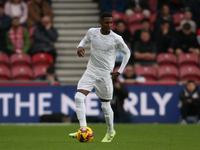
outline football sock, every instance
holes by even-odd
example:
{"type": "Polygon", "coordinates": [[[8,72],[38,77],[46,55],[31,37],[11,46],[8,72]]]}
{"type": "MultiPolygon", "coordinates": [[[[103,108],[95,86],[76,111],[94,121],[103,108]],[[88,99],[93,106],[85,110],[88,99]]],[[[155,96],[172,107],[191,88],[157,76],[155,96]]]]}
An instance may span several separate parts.
{"type": "Polygon", "coordinates": [[[82,93],[81,92],[77,92],[75,96],[76,111],[77,117],[79,121],[80,125],[80,127],[87,127],[86,118],[86,110],[84,100],[86,96],[82,93]]]}
{"type": "Polygon", "coordinates": [[[101,104],[101,107],[104,113],[106,123],[108,127],[108,131],[109,133],[113,133],[114,131],[113,115],[113,111],[111,107],[110,102],[101,102],[102,106],[101,104]]]}

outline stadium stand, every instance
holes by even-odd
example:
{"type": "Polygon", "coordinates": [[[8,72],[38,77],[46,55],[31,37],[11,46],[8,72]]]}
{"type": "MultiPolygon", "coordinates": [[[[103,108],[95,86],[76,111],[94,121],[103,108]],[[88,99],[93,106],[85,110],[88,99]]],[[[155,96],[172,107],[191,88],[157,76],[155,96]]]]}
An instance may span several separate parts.
{"type": "Polygon", "coordinates": [[[174,54],[168,53],[161,53],[159,54],[158,54],[157,58],[157,62],[159,66],[159,67],[167,65],[168,66],[173,66],[177,67],[177,58],[174,54]]]}
{"type": "Polygon", "coordinates": [[[156,69],[152,67],[148,66],[143,66],[136,69],[136,74],[142,76],[146,78],[146,81],[156,81],[157,80],[157,76],[156,69]]]}
{"type": "Polygon", "coordinates": [[[181,13],[177,13],[173,15],[174,20],[173,20],[175,25],[179,25],[182,20],[184,20],[184,13],[179,12],[181,13]]]}
{"type": "Polygon", "coordinates": [[[129,30],[130,30],[132,35],[134,35],[135,31],[141,28],[141,24],[134,24],[129,26],[129,30]]]}
{"type": "Polygon", "coordinates": [[[117,20],[118,20],[122,19],[127,25],[127,18],[125,14],[121,13],[120,13],[114,12],[116,13],[112,13],[113,17],[113,25],[112,29],[115,29],[117,20]]]}
{"type": "Polygon", "coordinates": [[[27,66],[16,66],[11,68],[12,78],[14,80],[19,80],[17,81],[21,80],[28,81],[33,79],[33,73],[31,68],[27,66]]]}
{"type": "Polygon", "coordinates": [[[53,64],[53,58],[50,54],[44,53],[38,53],[32,56],[32,64],[33,66],[42,65],[47,65],[52,66],[53,64]]]}
{"type": "Polygon", "coordinates": [[[148,17],[142,13],[135,13],[133,14],[130,16],[129,15],[128,23],[129,25],[136,24],[140,24],[142,20],[143,19],[148,17]]]}
{"type": "Polygon", "coordinates": [[[11,76],[11,74],[10,70],[7,66],[1,65],[0,66],[0,81],[6,81],[10,80],[11,76]]]}
{"type": "Polygon", "coordinates": [[[37,79],[38,78],[46,75],[46,71],[49,66],[48,64],[44,65],[46,64],[42,65],[35,66],[33,67],[33,71],[34,79],[37,79]]]}
{"type": "Polygon", "coordinates": [[[198,56],[194,54],[190,53],[185,53],[180,55],[179,54],[178,60],[178,64],[179,68],[180,68],[185,65],[190,66],[197,66],[198,68],[199,64],[198,56]]]}
{"type": "Polygon", "coordinates": [[[176,32],[177,31],[179,31],[180,30],[180,26],[179,26],[182,20],[183,22],[184,18],[184,13],[180,12],[181,13],[177,13],[172,16],[174,20],[173,19],[174,23],[176,32]]]}
{"type": "Polygon", "coordinates": [[[152,14],[156,12],[157,8],[157,6],[158,0],[148,0],[149,8],[149,9],[151,13],[152,14]]]}
{"type": "Polygon", "coordinates": [[[158,80],[161,81],[178,81],[179,79],[178,69],[174,66],[170,66],[164,65],[166,66],[159,67],[158,72],[158,80]]]}
{"type": "Polygon", "coordinates": [[[141,21],[145,18],[147,18],[147,16],[142,13],[135,13],[131,15],[130,15],[128,19],[128,24],[130,32],[131,30],[132,35],[134,35],[134,32],[139,29],[141,28],[141,21]]]}
{"type": "Polygon", "coordinates": [[[4,54],[5,53],[0,53],[0,63],[2,67],[2,65],[9,66],[9,59],[8,55],[4,54]]]}
{"type": "Polygon", "coordinates": [[[179,69],[179,73],[180,77],[179,75],[181,81],[185,81],[192,80],[198,82],[196,81],[200,81],[200,69],[198,67],[194,66],[186,65],[187,66],[183,66],[179,69]]]}
{"type": "Polygon", "coordinates": [[[31,59],[30,55],[23,53],[20,54],[16,53],[14,54],[12,54],[10,58],[10,63],[11,67],[18,66],[18,65],[22,66],[26,66],[30,67],[31,65],[31,59]]]}

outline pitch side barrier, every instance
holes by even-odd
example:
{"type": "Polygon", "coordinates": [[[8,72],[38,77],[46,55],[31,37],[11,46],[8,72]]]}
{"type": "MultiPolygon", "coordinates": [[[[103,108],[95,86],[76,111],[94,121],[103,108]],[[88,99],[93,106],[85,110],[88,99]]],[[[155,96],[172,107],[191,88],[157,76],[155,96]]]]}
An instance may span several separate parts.
{"type": "MultiPolygon", "coordinates": [[[[56,112],[60,112],[73,117],[75,108],[74,96],[76,92],[76,86],[71,85],[65,86],[47,86],[49,85],[39,86],[36,85],[32,86],[28,86],[24,85],[16,86],[10,85],[12,86],[0,86],[0,123],[35,123],[39,122],[39,117],[44,114],[50,114],[56,112]]],[[[124,105],[124,109],[135,115],[135,119],[131,122],[144,123],[151,123],[155,122],[162,123],[178,123],[180,115],[178,107],[178,101],[179,103],[178,95],[180,91],[183,87],[182,85],[126,85],[129,91],[129,98],[125,100],[124,105]]],[[[88,116],[94,116],[99,117],[101,112],[100,105],[100,101],[93,90],[86,98],[86,107],[88,116]]]]}

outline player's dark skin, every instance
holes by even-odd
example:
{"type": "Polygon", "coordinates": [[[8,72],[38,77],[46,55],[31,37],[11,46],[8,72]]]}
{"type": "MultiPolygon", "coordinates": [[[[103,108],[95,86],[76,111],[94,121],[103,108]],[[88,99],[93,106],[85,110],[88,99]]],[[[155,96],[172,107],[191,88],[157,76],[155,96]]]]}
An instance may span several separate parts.
{"type": "MultiPolygon", "coordinates": [[[[103,35],[107,35],[110,34],[110,31],[113,25],[113,18],[111,17],[105,17],[104,19],[100,21],[101,26],[101,30],[100,30],[103,35]]],[[[85,55],[85,49],[82,47],[78,47],[77,51],[77,55],[80,57],[84,57],[85,55]]],[[[110,73],[113,79],[115,78],[119,78],[117,77],[121,74],[119,72],[115,71],[110,73]]],[[[87,96],[88,95],[90,91],[89,91],[82,89],[78,89],[77,92],[80,92],[87,96]]],[[[101,101],[104,102],[109,102],[110,100],[101,99],[100,97],[101,101]]]]}

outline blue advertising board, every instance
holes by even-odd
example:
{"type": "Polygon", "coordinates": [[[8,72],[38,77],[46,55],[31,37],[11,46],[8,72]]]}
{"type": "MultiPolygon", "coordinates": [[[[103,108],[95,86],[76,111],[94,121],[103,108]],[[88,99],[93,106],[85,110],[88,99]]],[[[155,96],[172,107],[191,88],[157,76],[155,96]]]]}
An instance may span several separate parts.
{"type": "MultiPolygon", "coordinates": [[[[39,117],[44,114],[50,114],[54,112],[61,112],[69,116],[73,116],[75,111],[75,107],[74,96],[76,92],[76,86],[10,86],[6,87],[0,86],[0,123],[20,123],[39,122],[39,117]]],[[[127,85],[129,92],[129,98],[125,100],[124,105],[124,109],[135,115],[135,119],[131,122],[145,122],[176,123],[179,121],[180,113],[178,107],[178,101],[179,103],[178,95],[182,87],[177,85],[173,86],[169,85],[127,85]]],[[[87,116],[100,116],[100,103],[99,99],[93,91],[86,97],[86,104],[87,116]]]]}

